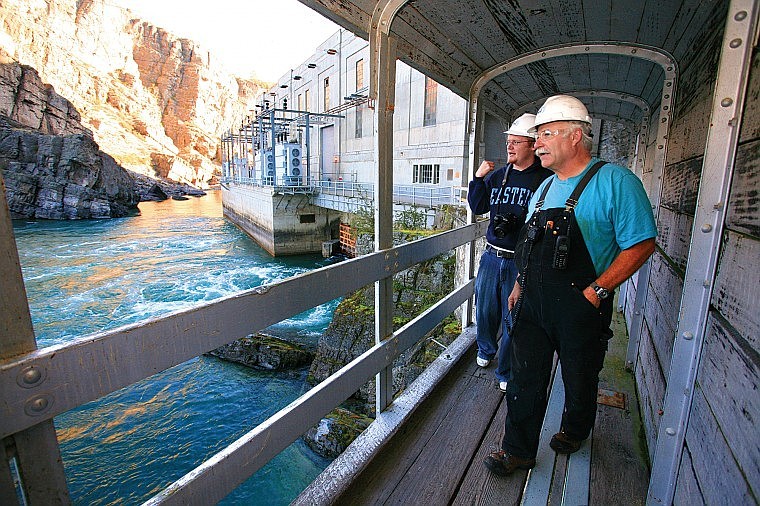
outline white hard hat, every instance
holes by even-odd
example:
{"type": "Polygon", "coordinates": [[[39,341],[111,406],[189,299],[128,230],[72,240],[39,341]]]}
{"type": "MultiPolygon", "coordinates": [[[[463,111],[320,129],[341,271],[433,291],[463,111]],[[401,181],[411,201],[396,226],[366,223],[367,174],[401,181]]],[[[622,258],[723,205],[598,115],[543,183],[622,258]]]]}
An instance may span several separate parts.
{"type": "Polygon", "coordinates": [[[530,130],[534,133],[540,125],[557,121],[578,121],[591,124],[592,120],[588,114],[588,110],[582,102],[575,97],[566,95],[557,95],[548,98],[538,111],[535,118],[535,126],[530,130]]]}
{"type": "Polygon", "coordinates": [[[527,113],[525,113],[516,119],[505,133],[506,134],[527,137],[535,139],[535,130],[534,126],[536,115],[527,113]],[[530,128],[534,131],[529,132],[530,128]]]}

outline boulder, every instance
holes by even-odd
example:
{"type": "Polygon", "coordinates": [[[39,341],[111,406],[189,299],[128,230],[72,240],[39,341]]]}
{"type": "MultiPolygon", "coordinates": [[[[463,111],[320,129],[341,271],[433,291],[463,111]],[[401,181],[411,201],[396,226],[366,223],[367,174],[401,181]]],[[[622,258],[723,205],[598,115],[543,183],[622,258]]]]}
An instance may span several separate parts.
{"type": "Polygon", "coordinates": [[[161,201],[165,200],[169,198],[162,188],[155,182],[145,194],[141,195],[141,200],[146,201],[161,201]]]}
{"type": "Polygon", "coordinates": [[[141,201],[162,201],[171,198],[178,200],[185,200],[175,198],[187,195],[200,197],[206,195],[205,191],[193,187],[185,183],[180,183],[169,180],[165,178],[145,176],[141,174],[133,173],[135,183],[134,187],[136,192],[139,194],[141,201]]]}
{"type": "Polygon", "coordinates": [[[335,458],[340,455],[357,436],[371,423],[372,419],[352,412],[342,408],[337,408],[332,411],[316,425],[312,427],[302,436],[302,440],[316,453],[326,458],[335,458]]]}
{"type": "Polygon", "coordinates": [[[207,353],[209,355],[257,369],[270,370],[280,370],[291,369],[304,366],[313,359],[313,353],[296,344],[265,334],[253,334],[220,347],[207,353]]]}

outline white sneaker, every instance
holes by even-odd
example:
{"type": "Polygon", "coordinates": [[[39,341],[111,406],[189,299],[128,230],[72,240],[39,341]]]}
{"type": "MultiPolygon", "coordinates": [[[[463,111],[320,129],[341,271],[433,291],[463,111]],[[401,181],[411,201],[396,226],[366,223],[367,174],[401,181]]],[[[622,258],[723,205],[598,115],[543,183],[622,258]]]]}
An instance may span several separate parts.
{"type": "Polygon", "coordinates": [[[482,358],[479,356],[477,356],[477,360],[476,361],[478,366],[481,367],[485,368],[486,367],[490,364],[490,360],[482,358]]]}
{"type": "Polygon", "coordinates": [[[506,393],[507,386],[508,382],[504,381],[500,381],[499,383],[499,387],[500,391],[506,393]]]}

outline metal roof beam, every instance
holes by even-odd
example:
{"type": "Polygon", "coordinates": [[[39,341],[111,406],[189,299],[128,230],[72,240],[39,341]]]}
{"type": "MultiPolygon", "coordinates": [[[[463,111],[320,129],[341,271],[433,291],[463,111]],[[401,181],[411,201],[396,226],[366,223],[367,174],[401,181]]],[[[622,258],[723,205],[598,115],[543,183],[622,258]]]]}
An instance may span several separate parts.
{"type": "MultiPolygon", "coordinates": [[[[568,91],[563,93],[580,98],[584,97],[593,98],[601,98],[629,103],[639,108],[642,112],[642,117],[649,117],[650,106],[647,102],[638,96],[623,92],[610,90],[581,90],[577,91],[568,91]]],[[[513,111],[513,119],[523,113],[536,109],[546,98],[541,98],[521,105],[513,111]]],[[[629,123],[633,123],[631,120],[621,118],[613,120],[629,123]]]]}
{"type": "Polygon", "coordinates": [[[677,64],[674,57],[662,49],[639,44],[601,41],[579,44],[566,44],[546,47],[516,56],[491,67],[483,72],[476,78],[471,87],[470,96],[479,94],[484,85],[499,75],[528,64],[552,58],[582,54],[610,54],[646,60],[657,64],[665,71],[666,79],[677,77],[677,64]]]}

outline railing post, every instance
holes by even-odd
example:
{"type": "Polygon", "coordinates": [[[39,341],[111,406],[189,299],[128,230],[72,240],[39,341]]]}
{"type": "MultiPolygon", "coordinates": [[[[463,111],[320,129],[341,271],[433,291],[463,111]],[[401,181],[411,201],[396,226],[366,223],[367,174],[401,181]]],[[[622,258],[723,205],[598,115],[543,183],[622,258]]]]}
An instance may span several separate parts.
{"type": "MultiPolygon", "coordinates": [[[[630,370],[634,370],[637,361],[640,339],[643,327],[644,313],[644,305],[647,299],[651,260],[648,260],[634,276],[636,276],[635,293],[632,301],[633,307],[631,311],[632,317],[627,322],[629,337],[627,349],[625,367],[630,370]]],[[[642,110],[642,121],[634,144],[631,169],[639,178],[643,180],[643,173],[646,161],[646,154],[649,141],[649,129],[651,118],[648,107],[642,110]]],[[[674,84],[669,87],[663,82],[663,87],[660,111],[660,116],[666,112],[662,104],[663,99],[667,101],[665,105],[671,106],[673,101],[674,84]]],[[[632,277],[621,286],[619,293],[619,303],[624,310],[628,303],[627,296],[627,283],[632,281],[632,277]]],[[[658,141],[667,142],[667,129],[663,132],[658,132],[658,141]]],[[[669,128],[671,121],[664,122],[660,121],[660,128],[669,128]]],[[[661,156],[657,158],[657,163],[664,163],[664,158],[661,156]]],[[[658,211],[654,207],[653,212],[658,211]]],[[[657,189],[659,195],[660,189],[657,189]]]]}
{"type": "MultiPolygon", "coordinates": [[[[482,108],[478,108],[479,89],[471,89],[468,106],[468,121],[466,127],[465,140],[468,147],[467,168],[463,173],[467,174],[467,182],[473,179],[480,157],[480,139],[482,135],[482,127],[484,116],[482,108]]],[[[464,283],[475,277],[475,242],[473,241],[463,247],[464,255],[464,283]]],[[[463,328],[472,324],[474,309],[474,296],[464,305],[461,322],[463,328]]],[[[467,223],[475,223],[476,218],[468,204],[467,209],[467,223]]]]}
{"type": "MultiPolygon", "coordinates": [[[[370,26],[370,103],[374,102],[374,149],[377,166],[375,184],[376,190],[373,202],[375,213],[375,249],[379,252],[393,247],[393,114],[395,98],[396,53],[394,40],[389,37],[390,27],[394,17],[405,1],[381,2],[376,6],[370,26]]],[[[389,275],[375,283],[375,340],[379,343],[391,337],[393,330],[393,276],[389,275]]],[[[376,413],[380,413],[391,403],[393,395],[392,364],[376,376],[376,413]]],[[[395,261],[388,252],[387,263],[391,264],[395,261]]],[[[391,272],[390,266],[386,271],[391,272]]]]}
{"type": "Polygon", "coordinates": [[[715,87],[692,232],[674,345],[669,369],[662,417],[659,423],[650,484],[647,499],[648,504],[672,504],[684,448],[685,439],[705,334],[723,233],[727,206],[744,108],[758,21],[758,4],[752,0],[732,0],[729,5],[715,87]]]}
{"type": "MultiPolygon", "coordinates": [[[[0,466],[0,503],[6,505],[18,504],[17,494],[10,473],[9,458],[15,458],[24,495],[29,504],[71,504],[53,421],[47,420],[3,440],[0,447],[0,456],[3,462],[0,466]],[[8,447],[16,455],[6,455],[8,447]]],[[[4,181],[0,174],[0,277],[3,281],[3,288],[0,292],[0,314],[14,317],[3,317],[0,329],[0,361],[37,348],[9,211],[5,195],[4,181]]],[[[50,394],[38,392],[39,388],[45,381],[45,371],[30,367],[17,378],[19,388],[27,388],[29,398],[27,405],[30,412],[43,414],[55,400],[50,394]]]]}

